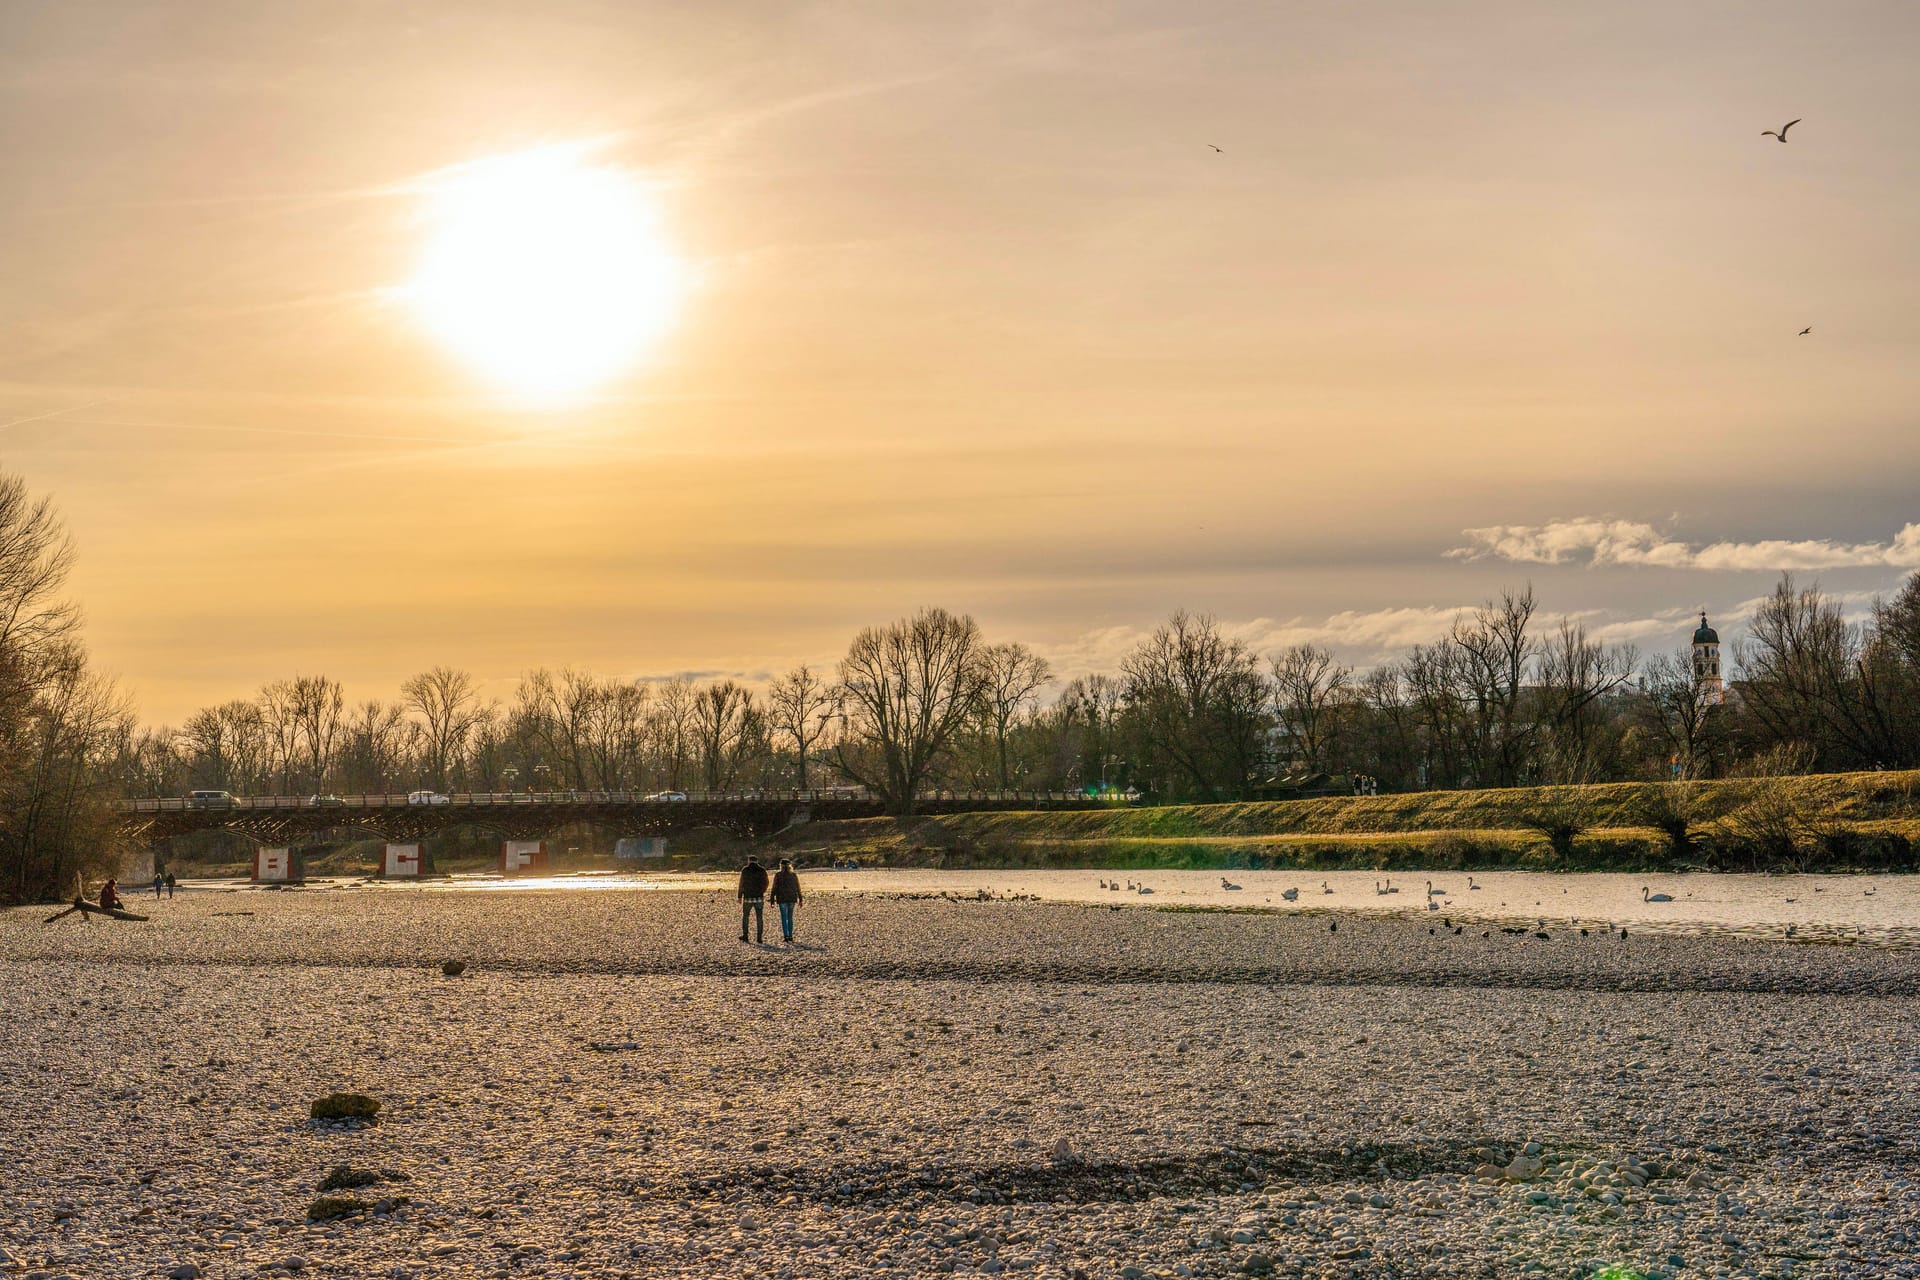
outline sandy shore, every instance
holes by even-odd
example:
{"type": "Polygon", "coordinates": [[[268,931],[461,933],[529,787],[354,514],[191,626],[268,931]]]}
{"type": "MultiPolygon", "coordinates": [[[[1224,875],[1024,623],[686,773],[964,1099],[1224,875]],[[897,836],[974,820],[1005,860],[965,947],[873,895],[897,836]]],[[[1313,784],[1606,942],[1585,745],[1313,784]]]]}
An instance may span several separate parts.
{"type": "Polygon", "coordinates": [[[1046,904],[820,898],[803,909],[800,951],[743,947],[727,900],[708,894],[453,894],[348,892],[196,894],[159,907],[153,924],[39,925],[43,910],[0,914],[0,1271],[51,1276],[153,1276],[191,1265],[211,1276],[840,1276],[1012,1271],[1047,1277],[1168,1275],[1579,1276],[1615,1262],[1665,1276],[1920,1275],[1920,1197],[1912,1180],[1920,1069],[1910,1049],[1920,974],[1915,953],[1668,937],[1455,935],[1430,922],[1183,913],[1046,904]],[[407,1203],[325,1224],[305,1220],[321,1177],[336,1163],[402,1175],[347,1194],[407,1203]],[[359,1089],[385,1103],[369,1128],[314,1126],[306,1104],[331,1089],[359,1089]],[[472,964],[459,979],[438,972],[449,956],[472,964]]]}

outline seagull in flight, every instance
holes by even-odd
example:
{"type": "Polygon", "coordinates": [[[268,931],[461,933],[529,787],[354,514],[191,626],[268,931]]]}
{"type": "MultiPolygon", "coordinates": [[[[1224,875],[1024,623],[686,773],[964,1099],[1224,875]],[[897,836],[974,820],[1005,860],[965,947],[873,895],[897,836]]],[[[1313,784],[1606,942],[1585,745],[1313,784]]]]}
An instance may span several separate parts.
{"type": "Polygon", "coordinates": [[[1217,153],[1222,153],[1223,149],[1213,144],[1206,144],[1217,153]]]}
{"type": "Polygon", "coordinates": [[[1761,136],[1770,136],[1775,137],[1777,141],[1784,144],[1787,140],[1787,132],[1793,125],[1801,122],[1801,118],[1797,118],[1784,125],[1777,131],[1764,131],[1761,136]]]}
{"type": "Polygon", "coordinates": [[[1802,329],[1796,336],[1805,336],[1811,334],[1811,326],[1802,329]]]}

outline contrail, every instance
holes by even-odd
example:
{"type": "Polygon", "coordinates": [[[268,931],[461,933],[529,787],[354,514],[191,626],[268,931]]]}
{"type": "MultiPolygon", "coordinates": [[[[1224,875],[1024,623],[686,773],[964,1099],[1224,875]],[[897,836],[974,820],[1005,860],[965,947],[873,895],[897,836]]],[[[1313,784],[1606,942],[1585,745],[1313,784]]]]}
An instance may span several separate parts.
{"type": "Polygon", "coordinates": [[[124,397],[109,397],[59,409],[0,422],[0,431],[19,425],[62,417],[67,414],[112,403],[124,397]]]}

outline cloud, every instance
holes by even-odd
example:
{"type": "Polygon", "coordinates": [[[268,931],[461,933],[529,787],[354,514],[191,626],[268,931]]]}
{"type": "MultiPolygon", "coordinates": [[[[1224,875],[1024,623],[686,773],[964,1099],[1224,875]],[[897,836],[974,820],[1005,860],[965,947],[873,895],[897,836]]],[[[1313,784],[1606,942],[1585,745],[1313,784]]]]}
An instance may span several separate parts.
{"type": "Polygon", "coordinates": [[[1519,563],[1612,565],[1724,571],[1815,570],[1860,567],[1920,568],[1920,523],[1906,523],[1889,543],[1846,543],[1824,539],[1802,540],[1773,539],[1751,542],[1725,541],[1697,546],[1670,538],[1648,523],[1582,517],[1533,526],[1507,525],[1464,530],[1471,543],[1446,552],[1449,558],[1478,560],[1492,557],[1519,563]]]}
{"type": "MultiPolygon", "coordinates": [[[[1344,660],[1369,665],[1401,656],[1411,645],[1434,642],[1447,634],[1457,618],[1472,613],[1472,605],[1395,607],[1371,611],[1342,611],[1317,622],[1297,617],[1283,620],[1262,617],[1244,621],[1218,620],[1219,629],[1264,656],[1295,645],[1313,643],[1333,650],[1344,660]]],[[[1034,646],[1046,657],[1061,681],[1093,673],[1117,674],[1123,659],[1152,633],[1152,628],[1124,625],[1091,630],[1060,644],[1034,646]]]]}

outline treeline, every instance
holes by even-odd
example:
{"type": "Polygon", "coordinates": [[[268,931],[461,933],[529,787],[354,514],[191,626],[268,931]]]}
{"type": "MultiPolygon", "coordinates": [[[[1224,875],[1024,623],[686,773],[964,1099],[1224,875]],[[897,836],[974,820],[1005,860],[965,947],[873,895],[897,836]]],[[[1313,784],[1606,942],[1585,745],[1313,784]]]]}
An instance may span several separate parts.
{"type": "Polygon", "coordinates": [[[72,562],[72,547],[49,500],[34,498],[20,479],[0,472],[0,901],[38,899],[73,892],[76,880],[117,862],[111,808],[114,766],[130,749],[135,721],[129,709],[110,684],[90,669],[76,610],[59,596],[72,562]]]}
{"type": "Polygon", "coordinates": [[[167,795],[198,786],[274,794],[542,790],[727,790],[863,784],[905,807],[927,789],[1135,791],[1154,801],[1228,800],[1319,788],[1446,789],[1920,766],[1920,574],[1861,624],[1848,623],[1834,599],[1786,578],[1747,622],[1724,705],[1703,698],[1688,644],[1644,660],[1634,648],[1597,643],[1574,619],[1543,624],[1532,589],[1505,593],[1398,660],[1360,672],[1314,644],[1260,654],[1206,617],[1178,612],[1107,672],[1074,679],[1055,692],[1049,663],[1020,642],[989,643],[972,619],[934,608],[858,635],[831,674],[801,664],[761,689],[734,680],[625,682],[567,668],[526,673],[509,699],[486,700],[469,674],[442,666],[407,679],[394,700],[351,703],[337,680],[299,676],[192,715],[181,727],[134,734],[115,767],[129,793],[167,795]]]}

